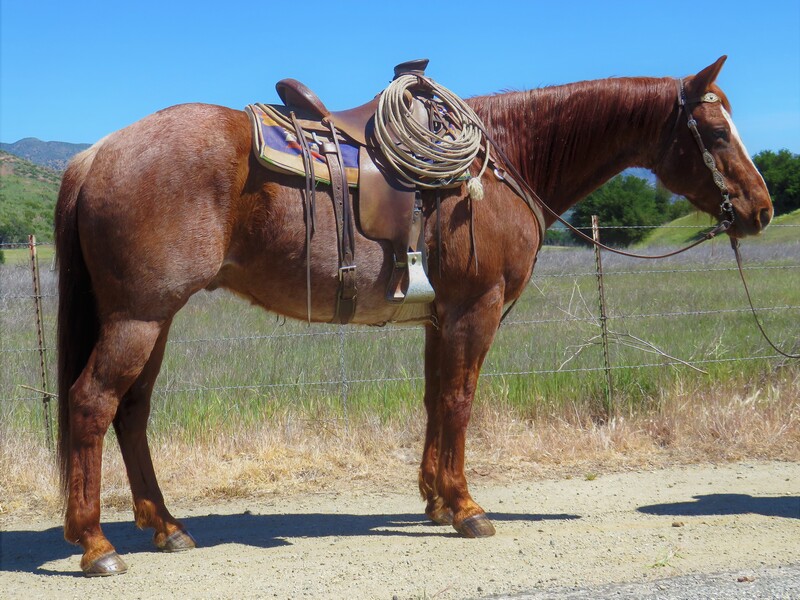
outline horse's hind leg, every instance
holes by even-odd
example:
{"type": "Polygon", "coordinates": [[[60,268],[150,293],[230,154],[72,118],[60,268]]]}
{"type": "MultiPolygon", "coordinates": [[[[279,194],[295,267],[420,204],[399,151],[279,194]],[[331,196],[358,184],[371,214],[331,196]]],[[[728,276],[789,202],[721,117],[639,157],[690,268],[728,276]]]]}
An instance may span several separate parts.
{"type": "Polygon", "coordinates": [[[64,530],[65,540],[82,545],[84,552],[81,561],[81,568],[87,576],[108,575],[125,572],[127,568],[103,533],[100,524],[100,492],[103,439],[117,412],[121,399],[141,373],[159,336],[161,323],[128,320],[106,323],[101,326],[99,336],[86,366],[70,390],[69,397],[69,438],[67,488],[67,505],[64,530]]]}
{"type": "Polygon", "coordinates": [[[136,525],[142,529],[149,527],[155,529],[154,542],[157,547],[166,551],[176,551],[195,548],[194,540],[177,520],[168,512],[156,478],[146,434],[152,391],[163,359],[170,323],[166,323],[163,328],[148,361],[141,373],[122,400],[113,423],[127,472],[132,492],[136,525]]]}

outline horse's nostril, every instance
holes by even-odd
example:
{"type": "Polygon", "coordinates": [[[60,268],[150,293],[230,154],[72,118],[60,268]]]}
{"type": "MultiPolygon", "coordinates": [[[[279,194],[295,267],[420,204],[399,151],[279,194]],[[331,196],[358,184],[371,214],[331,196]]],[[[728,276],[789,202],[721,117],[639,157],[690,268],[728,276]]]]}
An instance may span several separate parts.
{"type": "Polygon", "coordinates": [[[759,215],[760,219],[761,227],[762,229],[767,227],[771,220],[772,216],[772,211],[766,208],[761,210],[759,215]]]}

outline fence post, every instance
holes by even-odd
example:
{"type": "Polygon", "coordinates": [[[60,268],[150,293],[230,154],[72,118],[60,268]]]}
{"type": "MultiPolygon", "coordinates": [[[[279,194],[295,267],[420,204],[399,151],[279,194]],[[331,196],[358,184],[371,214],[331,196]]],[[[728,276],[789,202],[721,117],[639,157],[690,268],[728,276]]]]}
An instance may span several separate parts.
{"type": "Polygon", "coordinates": [[[40,372],[43,410],[46,434],[46,443],[49,450],[53,452],[53,438],[50,414],[50,400],[52,395],[48,390],[47,362],[43,328],[43,314],[41,302],[41,290],[38,259],[35,235],[29,235],[29,249],[33,282],[33,294],[36,322],[38,349],[40,364],[40,372]]]}
{"type": "MultiPolygon", "coordinates": [[[[613,418],[615,412],[612,391],[612,380],[609,349],[606,304],[604,290],[603,272],[600,247],[596,244],[594,248],[596,264],[596,272],[598,287],[601,333],[603,352],[605,376],[605,406],[606,416],[609,421],[613,418]]],[[[597,215],[592,215],[591,219],[592,225],[592,237],[595,242],[600,242],[598,219],[597,215]]]]}

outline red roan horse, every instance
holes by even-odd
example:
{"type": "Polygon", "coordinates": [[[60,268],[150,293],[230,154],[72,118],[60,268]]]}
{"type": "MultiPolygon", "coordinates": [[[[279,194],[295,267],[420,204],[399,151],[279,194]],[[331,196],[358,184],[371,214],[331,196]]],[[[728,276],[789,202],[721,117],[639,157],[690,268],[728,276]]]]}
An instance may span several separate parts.
{"type": "MultiPolygon", "coordinates": [[[[84,548],[81,567],[88,576],[125,572],[126,567],[100,528],[101,457],[104,434],[113,423],[131,484],[136,525],[155,529],[155,546],[168,552],[194,547],[193,539],[167,510],[154,471],[146,436],[151,394],[161,364],[172,318],[196,291],[224,287],[269,310],[298,319],[306,318],[305,230],[301,178],[280,175],[263,169],[253,157],[250,124],[245,112],[216,106],[192,104],[165,109],[109,136],[75,158],[64,175],[56,211],[59,294],[58,324],[60,465],[66,497],[65,539],[84,548]]],[[[555,212],[562,213],[621,170],[632,166],[650,168],[672,192],[686,196],[698,209],[719,217],[721,198],[687,124],[687,109],[693,113],[701,138],[725,178],[736,218],[728,234],[738,237],[759,233],[772,217],[771,197],[731,123],[729,102],[715,83],[724,58],[684,81],[686,108],[679,103],[679,80],[668,78],[618,78],[474,98],[468,101],[526,181],[555,212]],[[720,100],[702,101],[709,90],[720,100]]],[[[418,482],[429,518],[438,523],[451,523],[463,536],[491,536],[495,530],[480,506],[470,497],[464,472],[465,437],[480,368],[498,328],[504,306],[518,297],[530,279],[541,233],[531,210],[488,170],[484,177],[485,198],[470,208],[464,188],[445,192],[438,213],[432,196],[425,199],[426,244],[431,263],[430,276],[436,295],[433,307],[439,326],[426,326],[424,403],[429,416],[418,482]],[[475,269],[469,211],[474,210],[474,243],[479,252],[479,269],[475,269]],[[441,247],[436,236],[437,220],[442,227],[441,247]]],[[[390,245],[356,234],[358,303],[354,323],[371,324],[389,321],[395,308],[384,300],[393,264],[390,245]]],[[[331,204],[318,199],[315,235],[311,253],[313,291],[312,320],[331,321],[337,289],[336,229],[331,204]]]]}

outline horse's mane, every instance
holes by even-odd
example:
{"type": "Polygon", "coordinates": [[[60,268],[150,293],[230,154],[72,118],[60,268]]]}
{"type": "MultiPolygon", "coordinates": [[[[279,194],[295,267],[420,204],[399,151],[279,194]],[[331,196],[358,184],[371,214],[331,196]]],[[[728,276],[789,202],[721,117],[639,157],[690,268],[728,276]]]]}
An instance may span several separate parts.
{"type": "Polygon", "coordinates": [[[676,114],[678,87],[674,79],[640,78],[611,78],[523,91],[516,91],[472,98],[468,101],[481,117],[494,138],[531,185],[548,201],[560,200],[552,197],[555,190],[569,190],[572,194],[585,195],[617,172],[630,166],[652,167],[640,154],[641,140],[649,140],[651,146],[659,143],[671,116],[676,114]],[[581,181],[592,181],[590,189],[585,190],[578,187],[581,181]]]}

